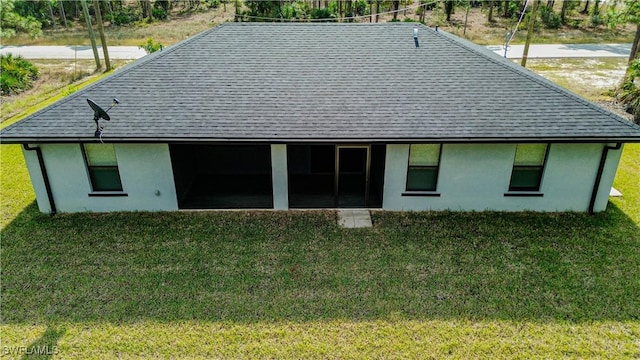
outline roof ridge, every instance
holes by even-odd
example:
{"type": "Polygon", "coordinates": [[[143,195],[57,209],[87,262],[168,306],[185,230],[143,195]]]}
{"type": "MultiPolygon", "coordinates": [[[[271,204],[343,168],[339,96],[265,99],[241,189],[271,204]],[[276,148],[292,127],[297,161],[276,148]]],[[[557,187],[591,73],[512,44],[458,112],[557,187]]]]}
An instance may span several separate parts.
{"type": "Polygon", "coordinates": [[[247,22],[234,22],[222,23],[232,26],[262,26],[273,25],[282,26],[286,25],[301,26],[308,26],[312,25],[325,26],[396,26],[403,26],[419,24],[421,23],[417,21],[408,22],[404,21],[383,22],[375,23],[364,22],[366,23],[348,22],[337,22],[333,21],[321,22],[316,21],[314,22],[300,22],[282,21],[282,22],[274,20],[275,21],[247,22]]]}
{"type": "Polygon", "coordinates": [[[443,31],[436,31],[424,25],[422,26],[431,31],[442,35],[447,40],[465,48],[482,57],[494,63],[536,82],[537,83],[566,97],[579,102],[627,126],[640,130],[640,126],[608,110],[603,108],[584,98],[527,69],[517,65],[510,61],[499,57],[485,48],[454,35],[443,31]]]}
{"type": "Polygon", "coordinates": [[[95,82],[41,109],[6,127],[2,128],[2,132],[7,132],[19,124],[23,124],[28,122],[35,118],[42,113],[49,110],[54,109],[67,103],[81,96],[97,86],[114,80],[126,74],[143,65],[161,58],[194,41],[209,34],[211,32],[215,32],[229,23],[222,23],[191,37],[172,45],[165,49],[147,55],[137,60],[130,64],[124,66],[123,68],[114,70],[114,72],[95,82]]]}

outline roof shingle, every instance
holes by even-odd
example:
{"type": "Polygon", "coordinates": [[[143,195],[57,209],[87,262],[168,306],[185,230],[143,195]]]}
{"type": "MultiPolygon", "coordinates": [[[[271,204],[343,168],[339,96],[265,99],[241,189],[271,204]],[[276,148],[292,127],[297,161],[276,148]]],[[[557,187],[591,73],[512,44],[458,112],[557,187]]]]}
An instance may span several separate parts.
{"type": "Polygon", "coordinates": [[[446,33],[420,26],[420,49],[413,47],[412,24],[400,23],[372,24],[301,24],[229,23],[212,29],[158,53],[150,55],[98,82],[3,130],[1,135],[4,142],[92,141],[95,127],[86,97],[106,106],[116,96],[122,103],[110,112],[111,118],[102,137],[104,141],[397,141],[640,141],[640,127],[633,124],[480,47],[446,33]]]}

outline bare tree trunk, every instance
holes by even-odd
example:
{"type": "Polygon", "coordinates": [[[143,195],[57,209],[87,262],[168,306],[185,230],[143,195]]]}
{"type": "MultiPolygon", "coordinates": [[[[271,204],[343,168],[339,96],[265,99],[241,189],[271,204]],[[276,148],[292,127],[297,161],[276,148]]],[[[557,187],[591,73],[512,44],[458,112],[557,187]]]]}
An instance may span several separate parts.
{"type": "Polygon", "coordinates": [[[106,71],[111,71],[111,66],[107,46],[102,19],[100,7],[98,0],[94,0],[95,13],[98,29],[100,36],[103,51],[106,67],[106,71]]]}
{"type": "Polygon", "coordinates": [[[105,10],[108,15],[112,15],[113,13],[113,11],[112,6],[110,1],[105,1],[105,10]]]}
{"type": "Polygon", "coordinates": [[[466,7],[465,19],[464,24],[463,35],[466,35],[467,25],[469,12],[471,7],[471,4],[467,4],[466,7]]]}
{"type": "Polygon", "coordinates": [[[140,4],[142,9],[143,18],[151,18],[151,7],[150,0],[140,0],[140,4]]]}
{"type": "Polygon", "coordinates": [[[451,16],[453,12],[454,6],[454,2],[452,1],[447,1],[445,0],[445,7],[446,17],[446,21],[450,22],[451,20],[451,16]]]}
{"type": "Polygon", "coordinates": [[[533,7],[529,20],[527,36],[525,42],[522,60],[521,62],[521,66],[526,67],[526,65],[528,54],[531,38],[534,31],[535,25],[535,21],[537,17],[539,4],[539,0],[534,0],[533,7]]]}
{"type": "Polygon", "coordinates": [[[589,5],[590,1],[588,0],[586,0],[584,9],[580,12],[583,14],[587,14],[588,12],[589,5]]]}
{"type": "Polygon", "coordinates": [[[566,14],[570,0],[563,0],[562,6],[560,14],[561,22],[563,25],[566,24],[566,14]]]}
{"type": "Polygon", "coordinates": [[[490,23],[494,21],[493,18],[494,4],[495,6],[494,0],[490,0],[488,3],[489,8],[488,15],[488,22],[490,23]]]}
{"type": "Polygon", "coordinates": [[[632,46],[629,61],[630,62],[636,59],[640,53],[640,23],[638,23],[637,26],[636,32],[632,46]]]}
{"type": "Polygon", "coordinates": [[[397,18],[399,7],[400,0],[394,0],[393,3],[393,20],[397,20],[397,18]]]}
{"type": "Polygon", "coordinates": [[[375,17],[376,21],[374,22],[378,23],[379,21],[380,4],[379,1],[381,0],[376,0],[376,19],[375,17]]]}
{"type": "Polygon", "coordinates": [[[87,4],[85,0],[80,0],[82,7],[89,34],[93,52],[94,57],[96,64],[96,69],[100,69],[101,67],[99,56],[98,54],[96,41],[95,36],[91,22],[91,18],[89,13],[87,4]]]}
{"type": "Polygon", "coordinates": [[[58,1],[59,13],[60,17],[65,28],[68,27],[66,16],[63,4],[64,3],[60,0],[58,1]]]}
{"type": "Polygon", "coordinates": [[[55,31],[56,28],[56,20],[54,16],[52,6],[50,1],[49,0],[45,0],[47,4],[48,9],[52,22],[52,26],[55,31]]]}

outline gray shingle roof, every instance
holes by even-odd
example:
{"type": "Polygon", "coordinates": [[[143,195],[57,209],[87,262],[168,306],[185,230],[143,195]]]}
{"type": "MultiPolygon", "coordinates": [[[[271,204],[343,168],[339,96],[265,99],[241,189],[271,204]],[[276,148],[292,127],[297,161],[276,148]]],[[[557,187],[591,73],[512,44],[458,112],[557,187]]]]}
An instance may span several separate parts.
{"type": "Polygon", "coordinates": [[[304,24],[230,23],[212,29],[163,51],[148,56],[2,131],[2,142],[73,141],[93,141],[94,125],[86,97],[108,107],[115,96],[122,102],[111,111],[103,139],[107,141],[407,141],[640,141],[640,127],[629,122],[480,47],[451,35],[421,26],[419,34],[422,47],[415,49],[412,36],[413,25],[405,23],[368,24],[304,24]]]}

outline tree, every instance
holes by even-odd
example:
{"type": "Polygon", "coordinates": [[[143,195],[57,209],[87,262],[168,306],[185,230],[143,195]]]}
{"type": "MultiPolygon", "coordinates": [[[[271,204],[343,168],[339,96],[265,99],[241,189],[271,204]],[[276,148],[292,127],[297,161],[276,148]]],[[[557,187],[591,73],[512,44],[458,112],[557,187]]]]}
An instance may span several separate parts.
{"type": "Polygon", "coordinates": [[[451,21],[451,16],[453,12],[455,3],[454,1],[450,1],[444,0],[445,1],[445,5],[446,21],[451,21]]]}
{"type": "Polygon", "coordinates": [[[569,5],[571,0],[563,0],[560,14],[561,22],[564,26],[566,23],[566,14],[569,8],[569,5]]]}
{"type": "Polygon", "coordinates": [[[466,8],[465,14],[464,27],[463,34],[466,35],[467,26],[468,22],[468,17],[470,9],[472,5],[470,1],[469,0],[465,0],[464,2],[465,10],[466,8]]]}
{"type": "Polygon", "coordinates": [[[584,9],[580,12],[583,14],[587,14],[588,12],[588,10],[590,2],[589,0],[586,0],[584,9]]]}
{"type": "Polygon", "coordinates": [[[636,0],[623,0],[623,6],[615,8],[614,12],[607,17],[610,26],[615,27],[620,24],[632,23],[636,25],[636,32],[628,60],[630,63],[638,57],[640,48],[640,2],[636,0]]]}
{"type": "Polygon", "coordinates": [[[15,8],[15,0],[0,0],[0,25],[0,35],[3,37],[10,37],[15,36],[16,32],[23,32],[28,34],[33,37],[39,37],[42,33],[42,23],[34,17],[30,15],[26,16],[20,14],[15,8]]]}
{"type": "Polygon", "coordinates": [[[618,91],[618,98],[622,104],[626,105],[626,112],[633,114],[635,123],[640,124],[640,89],[639,85],[635,83],[635,79],[640,78],[640,59],[635,59],[630,63],[625,76],[625,79],[620,87],[618,91]]]}
{"type": "Polygon", "coordinates": [[[83,10],[83,12],[87,26],[88,31],[92,47],[94,57],[96,65],[96,69],[100,69],[101,67],[95,36],[92,25],[87,3],[86,4],[86,0],[80,0],[83,10]]]}
{"type": "Polygon", "coordinates": [[[109,59],[108,49],[104,32],[103,23],[101,12],[98,0],[94,0],[94,7],[96,19],[97,26],[98,28],[102,46],[106,68],[106,72],[111,70],[110,57],[109,59]]]}
{"type": "Polygon", "coordinates": [[[52,5],[50,1],[44,1],[46,2],[48,11],[51,18],[51,26],[54,28],[52,29],[56,29],[56,21],[54,16],[53,11],[52,5]]]}
{"type": "Polygon", "coordinates": [[[65,28],[68,27],[65,10],[64,9],[63,1],[62,0],[58,0],[58,6],[60,19],[61,19],[63,24],[65,28]]]}
{"type": "Polygon", "coordinates": [[[393,19],[394,21],[397,20],[398,13],[400,2],[400,0],[393,0],[393,19]]]}
{"type": "Polygon", "coordinates": [[[633,114],[635,123],[640,124],[640,87],[636,84],[635,80],[640,77],[640,3],[636,0],[623,0],[623,6],[617,10],[617,14],[609,17],[610,25],[615,26],[620,23],[632,23],[636,25],[636,32],[629,58],[629,64],[621,84],[617,91],[617,97],[621,103],[627,106],[627,112],[633,114]]]}
{"type": "Polygon", "coordinates": [[[538,12],[539,0],[534,0],[533,6],[533,10],[532,8],[529,19],[528,30],[525,43],[522,60],[521,61],[521,65],[526,68],[526,65],[531,38],[535,28],[535,22],[538,12]]]}
{"type": "Polygon", "coordinates": [[[489,0],[491,1],[488,1],[489,10],[488,11],[488,22],[490,23],[494,22],[493,15],[494,8],[495,4],[495,1],[493,0],[489,0]]]}
{"type": "MultiPolygon", "coordinates": [[[[277,10],[279,5],[278,1],[249,0],[248,0],[244,2],[248,8],[247,15],[255,17],[260,17],[271,18],[278,17],[277,10]]],[[[254,19],[250,18],[250,21],[262,21],[259,19],[254,19]]]]}
{"type": "Polygon", "coordinates": [[[151,5],[150,0],[140,0],[141,9],[142,9],[143,18],[147,18],[150,19],[152,18],[151,5]]]}
{"type": "Polygon", "coordinates": [[[638,58],[640,49],[640,2],[633,0],[625,0],[626,7],[625,9],[626,13],[625,16],[628,22],[636,24],[636,32],[632,46],[630,55],[629,60],[630,62],[637,58],[638,58]]]}

